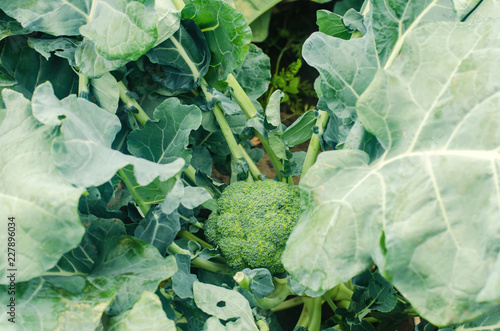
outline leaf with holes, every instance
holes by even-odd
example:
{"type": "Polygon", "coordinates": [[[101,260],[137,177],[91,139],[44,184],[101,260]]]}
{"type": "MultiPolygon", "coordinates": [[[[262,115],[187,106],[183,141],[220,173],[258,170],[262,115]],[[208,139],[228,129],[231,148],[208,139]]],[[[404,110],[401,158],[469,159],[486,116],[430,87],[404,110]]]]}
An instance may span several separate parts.
{"type": "Polygon", "coordinates": [[[362,123],[368,131],[375,135],[386,151],[382,157],[370,164],[368,155],[358,150],[347,150],[323,153],[301,183],[302,188],[310,192],[309,206],[290,238],[284,255],[285,267],[304,284],[314,289],[326,289],[359,273],[373,261],[381,268],[381,273],[397,287],[426,319],[439,325],[464,321],[488,312],[499,302],[498,284],[500,241],[498,222],[500,218],[500,112],[500,78],[492,72],[499,72],[500,66],[487,60],[500,56],[500,41],[492,36],[500,26],[500,21],[480,21],[472,23],[435,23],[423,26],[409,34],[399,56],[387,70],[380,71],[358,102],[357,111],[362,123]]]}

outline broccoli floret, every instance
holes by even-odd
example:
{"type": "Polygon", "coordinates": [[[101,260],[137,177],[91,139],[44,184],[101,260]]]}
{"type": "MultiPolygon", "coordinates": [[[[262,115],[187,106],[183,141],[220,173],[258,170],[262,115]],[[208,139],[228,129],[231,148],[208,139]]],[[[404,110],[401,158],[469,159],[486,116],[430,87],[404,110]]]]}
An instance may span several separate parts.
{"type": "Polygon", "coordinates": [[[211,214],[205,225],[205,235],[208,241],[219,247],[226,260],[229,267],[236,270],[241,270],[245,268],[267,268],[273,275],[285,271],[281,262],[281,256],[289,236],[300,215],[300,194],[298,188],[284,183],[271,180],[266,180],[253,183],[238,182],[227,187],[218,200],[218,211],[211,214]]]}

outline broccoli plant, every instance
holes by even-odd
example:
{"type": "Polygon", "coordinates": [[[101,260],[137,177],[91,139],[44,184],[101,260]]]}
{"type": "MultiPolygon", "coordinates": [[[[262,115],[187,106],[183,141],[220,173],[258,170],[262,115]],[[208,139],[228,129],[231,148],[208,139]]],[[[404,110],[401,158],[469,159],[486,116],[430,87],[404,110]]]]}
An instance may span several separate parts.
{"type": "MultiPolygon", "coordinates": [[[[248,22],[256,18],[243,16],[226,0],[47,0],[14,1],[0,0],[0,153],[0,209],[5,227],[0,236],[8,251],[0,259],[0,300],[8,310],[0,315],[0,329],[51,330],[321,330],[397,330],[420,319],[419,329],[493,330],[499,328],[500,276],[499,198],[500,194],[500,97],[500,44],[497,0],[365,1],[360,11],[348,10],[342,16],[325,10],[318,13],[318,30],[306,40],[302,52],[305,61],[320,72],[314,87],[318,97],[317,110],[308,111],[287,128],[279,117],[283,91],[266,92],[271,79],[269,59],[254,43],[248,22]],[[264,154],[276,172],[275,178],[266,178],[257,165],[264,154]],[[308,141],[307,151],[296,151],[293,147],[308,141]],[[266,104],[256,101],[266,94],[266,104]]],[[[341,1],[342,8],[360,1],[341,1]]],[[[263,12],[270,5],[256,2],[263,12]]]]}

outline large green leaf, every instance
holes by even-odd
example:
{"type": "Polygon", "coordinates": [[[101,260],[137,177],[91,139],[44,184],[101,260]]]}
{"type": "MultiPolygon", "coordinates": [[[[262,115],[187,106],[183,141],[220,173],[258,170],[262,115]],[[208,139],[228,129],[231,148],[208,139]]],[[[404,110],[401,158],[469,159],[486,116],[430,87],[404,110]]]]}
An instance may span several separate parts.
{"type": "Polygon", "coordinates": [[[169,98],[157,107],[154,112],[154,122],[148,121],[143,129],[133,131],[128,137],[128,149],[134,155],[151,161],[160,164],[170,163],[180,157],[184,159],[189,163],[191,152],[187,147],[189,143],[189,136],[192,130],[198,129],[201,124],[202,117],[201,110],[197,107],[193,105],[181,105],[179,99],[175,98],[169,98]]]}
{"type": "Polygon", "coordinates": [[[154,246],[132,237],[115,237],[104,241],[101,255],[89,277],[92,279],[111,279],[115,282],[117,289],[113,301],[107,310],[107,314],[112,315],[118,315],[127,310],[133,307],[144,291],[154,292],[160,282],[169,278],[178,270],[173,256],[163,257],[154,246]]]}
{"type": "Polygon", "coordinates": [[[369,31],[362,38],[347,40],[330,36],[320,33],[314,33],[305,42],[303,48],[303,55],[308,64],[317,69],[321,76],[321,86],[322,96],[330,111],[340,118],[356,118],[355,106],[359,97],[371,82],[377,70],[385,64],[390,55],[396,56],[399,52],[399,46],[395,46],[397,42],[402,43],[406,37],[406,33],[413,30],[417,27],[430,21],[454,20],[455,16],[451,0],[438,0],[388,2],[384,0],[374,0],[371,11],[367,14],[365,22],[369,31]]]}
{"type": "MultiPolygon", "coordinates": [[[[0,329],[5,330],[38,330],[42,331],[59,330],[72,330],[93,331],[100,325],[102,315],[108,305],[112,300],[115,290],[113,282],[105,279],[91,280],[77,276],[72,277],[61,277],[61,283],[65,281],[72,286],[68,288],[54,284],[55,279],[37,278],[25,283],[17,283],[16,288],[16,310],[15,325],[6,319],[11,317],[5,313],[0,316],[0,329]]],[[[5,287],[0,286],[0,297],[3,302],[9,302],[10,298],[5,287]]]]}
{"type": "Polygon", "coordinates": [[[459,323],[484,314],[500,302],[500,294],[498,290],[500,241],[498,222],[500,215],[500,133],[500,76],[491,74],[500,70],[498,63],[490,60],[500,56],[500,42],[494,33],[500,28],[499,20],[485,20],[472,23],[441,22],[426,25],[409,33],[400,55],[388,70],[381,70],[358,102],[357,111],[363,125],[375,135],[387,152],[370,165],[368,155],[362,151],[348,150],[323,153],[301,182],[302,188],[310,192],[310,204],[291,236],[283,257],[285,266],[301,283],[315,289],[327,289],[359,273],[374,261],[379,267],[383,276],[394,284],[424,318],[437,325],[459,323]]]}
{"type": "Polygon", "coordinates": [[[272,8],[282,0],[235,0],[234,4],[237,10],[242,13],[248,24],[253,22],[260,16],[272,8]]]}
{"type": "Polygon", "coordinates": [[[243,63],[247,51],[251,40],[251,31],[242,14],[237,11],[229,5],[221,0],[212,0],[206,1],[198,0],[194,0],[187,3],[182,12],[182,18],[193,19],[201,29],[204,34],[212,54],[210,66],[207,76],[207,80],[213,85],[217,85],[219,81],[225,80],[229,74],[243,63]]]}
{"type": "MultiPolygon", "coordinates": [[[[51,156],[52,141],[57,137],[57,131],[51,126],[43,125],[33,117],[31,105],[21,94],[10,90],[3,90],[2,97],[7,107],[5,117],[0,125],[0,152],[2,156],[0,163],[1,174],[0,178],[0,209],[3,216],[2,225],[7,229],[7,217],[15,217],[16,229],[15,238],[16,264],[7,266],[7,254],[0,256],[0,283],[5,284],[9,282],[6,276],[7,268],[14,268],[18,270],[16,281],[25,281],[37,276],[55,265],[63,254],[78,245],[84,233],[77,211],[77,204],[83,189],[74,187],[59,174],[51,156]]],[[[7,243],[7,231],[0,232],[0,241],[7,243]]]]}
{"type": "Polygon", "coordinates": [[[171,91],[179,91],[197,89],[202,78],[208,71],[211,56],[207,43],[199,27],[191,20],[183,20],[182,24],[177,32],[165,41],[151,50],[146,54],[151,62],[161,64],[160,69],[155,69],[152,74],[154,80],[158,82],[171,91]]]}
{"type": "Polygon", "coordinates": [[[77,91],[78,85],[78,81],[77,76],[71,68],[66,65],[66,60],[56,57],[51,57],[48,61],[30,47],[25,37],[15,36],[3,40],[1,44],[0,64],[3,72],[12,79],[14,85],[12,88],[24,94],[25,96],[30,98],[36,86],[48,80],[52,83],[56,95],[60,97],[66,96],[77,91]]]}
{"type": "Polygon", "coordinates": [[[205,329],[210,330],[234,330],[255,331],[259,330],[253,320],[253,315],[249,303],[245,297],[236,291],[227,289],[213,285],[199,282],[194,282],[193,287],[194,299],[197,306],[206,313],[213,316],[206,322],[205,329]],[[225,329],[219,320],[227,322],[225,329]]]}
{"type": "Polygon", "coordinates": [[[34,31],[40,31],[54,35],[79,35],[79,27],[87,23],[88,14],[91,8],[92,0],[53,0],[49,1],[41,0],[25,1],[15,2],[8,0],[0,0],[0,9],[21,23],[24,28],[34,31]]]}
{"type": "Polygon", "coordinates": [[[85,37],[92,40],[98,53],[110,60],[125,59],[132,61],[137,59],[151,48],[156,42],[158,35],[156,25],[157,19],[153,1],[119,0],[92,0],[93,11],[87,19],[88,23],[80,28],[80,33],[85,37]]]}
{"type": "Polygon", "coordinates": [[[130,61],[126,58],[122,59],[110,60],[106,58],[98,53],[93,42],[89,40],[83,41],[75,51],[75,63],[85,75],[91,78],[97,78],[110,71],[118,69],[128,63],[130,61]]]}
{"type": "Polygon", "coordinates": [[[0,15],[0,40],[1,40],[7,37],[15,35],[22,35],[31,33],[31,31],[23,28],[20,23],[8,16],[3,12],[1,12],[0,15]]]}
{"type": "Polygon", "coordinates": [[[111,317],[108,323],[109,331],[134,331],[142,329],[146,327],[147,330],[158,331],[172,330],[176,329],[175,322],[167,318],[163,309],[162,304],[158,296],[151,292],[145,291],[131,309],[117,316],[111,317]]]}
{"type": "Polygon", "coordinates": [[[407,34],[419,26],[432,22],[439,21],[456,21],[456,14],[452,0],[412,0],[400,1],[374,0],[372,4],[373,8],[371,18],[369,22],[373,30],[375,45],[379,58],[379,62],[384,64],[388,61],[392,61],[399,51],[400,45],[404,40],[407,34]]]}
{"type": "Polygon", "coordinates": [[[155,246],[162,255],[166,255],[168,246],[171,245],[180,229],[180,215],[176,210],[170,214],[166,214],[162,212],[160,207],[158,207],[148,213],[147,217],[142,220],[135,230],[134,236],[155,246]]]}
{"type": "Polygon", "coordinates": [[[373,40],[369,35],[359,39],[347,40],[328,36],[322,33],[313,33],[305,42],[303,48],[303,55],[308,64],[312,66],[318,70],[321,76],[321,89],[323,93],[323,97],[329,109],[336,115],[341,118],[355,118],[355,105],[359,97],[365,90],[372,80],[379,67],[377,55],[373,47],[373,40]]]}
{"type": "Polygon", "coordinates": [[[270,59],[259,47],[254,44],[251,44],[242,65],[233,71],[233,75],[246,93],[253,102],[258,104],[255,100],[264,94],[268,89],[271,78],[271,66],[270,59]]]}
{"type": "Polygon", "coordinates": [[[72,95],[62,100],[57,99],[53,93],[50,83],[44,83],[35,90],[33,97],[33,112],[37,119],[45,124],[60,127],[60,136],[53,141],[53,156],[59,170],[64,177],[73,184],[81,187],[96,186],[108,181],[120,169],[129,164],[134,166],[134,171],[138,184],[147,185],[159,176],[161,180],[167,180],[175,175],[180,171],[184,164],[182,159],[173,157],[169,158],[170,164],[158,164],[139,158],[123,154],[111,148],[111,144],[121,126],[118,118],[85,99],[76,97],[72,95]]]}
{"type": "MultiPolygon", "coordinates": [[[[16,284],[16,326],[22,330],[95,330],[100,324],[104,312],[112,316],[109,327],[124,319],[130,321],[144,316],[144,310],[137,308],[144,304],[143,291],[154,292],[160,282],[174,275],[177,269],[174,257],[163,258],[153,246],[134,238],[123,236],[124,226],[120,220],[89,219],[90,224],[80,246],[62,258],[57,268],[45,273],[43,277],[36,278],[26,282],[16,284]]],[[[3,313],[0,317],[0,328],[7,330],[12,324],[6,320],[9,315],[3,313]]],[[[0,298],[6,302],[10,301],[6,286],[0,286],[0,298]]],[[[148,301],[153,299],[150,295],[148,301]]]]}

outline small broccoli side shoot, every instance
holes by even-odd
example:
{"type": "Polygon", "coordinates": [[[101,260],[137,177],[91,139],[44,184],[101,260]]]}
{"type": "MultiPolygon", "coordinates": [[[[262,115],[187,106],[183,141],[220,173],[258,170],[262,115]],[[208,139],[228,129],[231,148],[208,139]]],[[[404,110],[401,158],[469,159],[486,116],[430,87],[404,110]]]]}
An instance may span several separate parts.
{"type": "Polygon", "coordinates": [[[208,241],[219,247],[226,260],[229,267],[238,271],[247,268],[267,268],[273,275],[285,271],[281,262],[281,256],[289,236],[300,215],[300,194],[298,188],[284,183],[271,180],[266,180],[253,183],[238,182],[227,187],[218,200],[218,210],[210,216],[205,225],[205,235],[208,241]]]}

